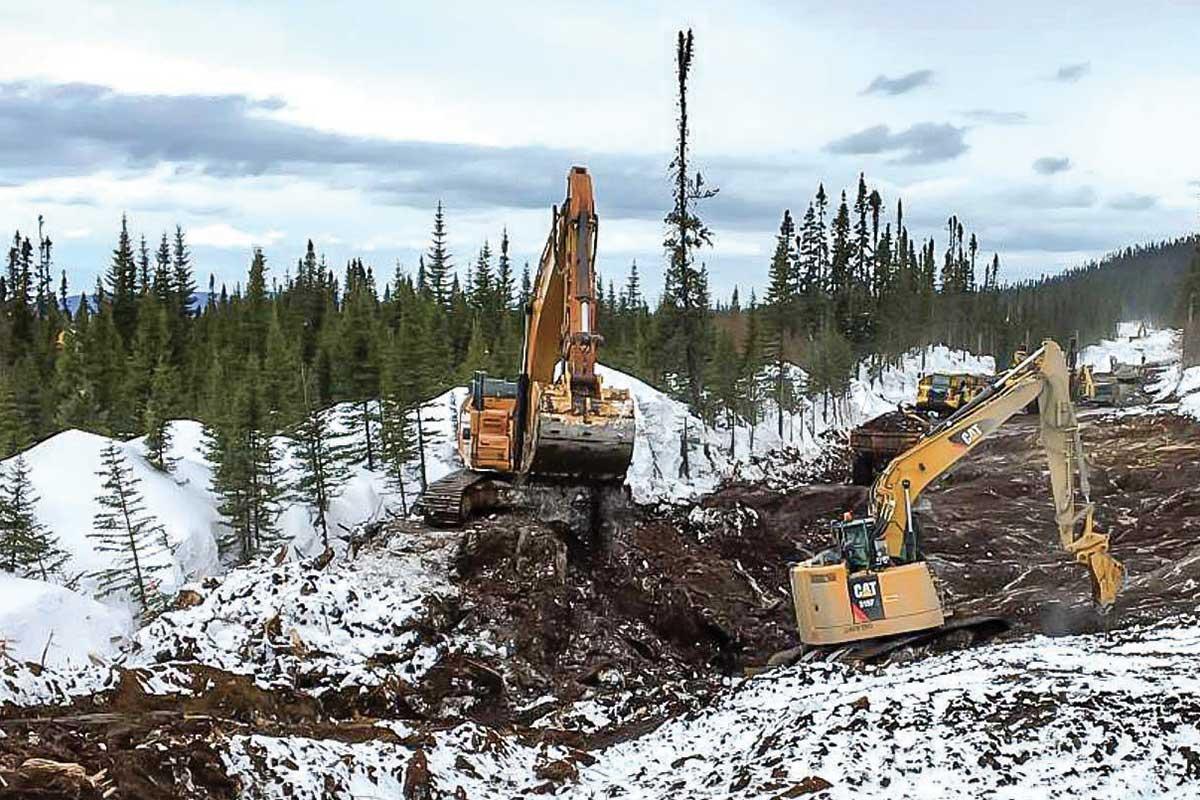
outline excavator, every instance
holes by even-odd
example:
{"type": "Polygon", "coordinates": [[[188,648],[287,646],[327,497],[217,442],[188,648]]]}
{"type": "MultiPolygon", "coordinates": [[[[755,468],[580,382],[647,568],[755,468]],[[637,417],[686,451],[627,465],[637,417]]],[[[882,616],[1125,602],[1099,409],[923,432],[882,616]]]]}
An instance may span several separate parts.
{"type": "Polygon", "coordinates": [[[806,655],[824,653],[861,660],[878,659],[899,648],[932,642],[954,631],[965,631],[974,641],[1005,630],[1008,622],[996,617],[955,618],[943,608],[933,573],[924,557],[920,525],[912,510],[922,491],[1032,401],[1039,405],[1041,443],[1048,457],[1055,516],[1062,548],[1089,571],[1094,602],[1103,613],[1111,608],[1124,582],[1124,567],[1109,554],[1109,536],[1094,530],[1088,475],[1069,385],[1070,372],[1060,346],[1048,339],[1042,346],[992,382],[984,391],[890,462],[871,487],[868,517],[834,522],[835,546],[790,569],[790,580],[800,637],[806,655]],[[1077,491],[1083,502],[1077,506],[1077,491]]]}
{"type": "Polygon", "coordinates": [[[585,167],[573,166],[567,175],[567,195],[561,206],[552,208],[552,223],[525,311],[525,326],[519,377],[514,381],[493,378],[480,371],[474,374],[459,413],[455,442],[465,468],[429,485],[419,501],[427,522],[455,526],[483,509],[496,505],[503,494],[534,481],[590,485],[622,482],[632,459],[634,436],[633,404],[628,391],[606,386],[596,370],[598,350],[604,341],[597,328],[595,260],[599,229],[591,176],[585,167]]]}

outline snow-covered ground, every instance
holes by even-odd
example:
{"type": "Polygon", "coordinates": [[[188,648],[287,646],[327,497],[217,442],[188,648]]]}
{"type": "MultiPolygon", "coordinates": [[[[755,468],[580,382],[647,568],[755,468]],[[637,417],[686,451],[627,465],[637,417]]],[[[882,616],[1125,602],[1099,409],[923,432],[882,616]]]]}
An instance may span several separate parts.
{"type": "MultiPolygon", "coordinates": [[[[399,721],[379,721],[380,736],[319,737],[235,732],[218,743],[226,769],[264,798],[397,796],[423,771],[438,791],[480,799],[526,796],[553,781],[557,796],[581,798],[789,797],[829,784],[818,797],[855,798],[869,794],[902,797],[1185,797],[1200,793],[1200,679],[1193,668],[1200,651],[1200,620],[1186,617],[1112,634],[1024,640],[925,659],[912,665],[868,669],[804,664],[729,682],[728,691],[710,705],[619,744],[581,755],[544,731],[500,731],[467,722],[419,730],[399,721]]],[[[481,652],[491,644],[423,637],[421,619],[439,598],[452,595],[453,531],[394,537],[355,556],[323,564],[306,508],[293,503],[281,519],[293,556],[221,572],[215,545],[218,523],[197,423],[173,424],[178,469],[168,478],[143,464],[141,441],[121,444],[142,480],[148,506],[163,523],[177,555],[160,579],[187,587],[186,603],[133,634],[127,610],[99,603],[80,592],[0,575],[0,706],[61,702],[116,684],[119,667],[131,669],[148,692],[189,691],[188,667],[210,667],[248,677],[261,688],[319,693],[368,690],[392,679],[416,683],[448,652],[481,652]]],[[[751,430],[735,430],[736,448],[729,453],[729,431],[705,429],[684,407],[636,379],[606,370],[606,381],[633,391],[638,433],[629,481],[634,497],[645,502],[687,501],[746,465],[751,430]],[[681,481],[679,442],[686,418],[693,477],[681,481]]],[[[934,371],[992,372],[991,360],[934,349],[873,376],[863,367],[846,399],[827,408],[821,400],[787,418],[782,439],[770,417],[754,429],[755,451],[789,446],[816,453],[822,432],[847,428],[913,398],[920,373],[934,371]]],[[[94,569],[104,563],[87,539],[100,479],[93,476],[106,440],[71,430],[27,452],[41,500],[38,511],[72,553],[71,570],[94,569]]],[[[335,525],[353,527],[399,501],[382,476],[358,467],[333,511],[335,525]]],[[[430,480],[456,467],[451,433],[463,389],[433,399],[424,412],[428,429],[440,433],[426,456],[430,480]]],[[[1200,369],[1179,371],[1177,359],[1151,391],[1200,416],[1200,369]]],[[[1173,355],[1120,337],[1089,352],[1096,360],[1140,345],[1150,361],[1173,355]]],[[[597,725],[620,721],[606,714],[597,725]]]]}
{"type": "Polygon", "coordinates": [[[531,795],[556,774],[557,796],[577,798],[771,798],[804,796],[825,786],[821,798],[852,800],[866,795],[923,798],[1168,798],[1196,796],[1200,779],[1200,678],[1192,667],[1200,653],[1200,621],[1184,618],[1113,634],[1034,639],[961,651],[911,664],[864,671],[840,665],[800,665],[730,682],[729,691],[713,704],[641,736],[582,756],[563,747],[516,735],[502,735],[468,723],[421,738],[421,746],[400,741],[343,742],[292,737],[236,736],[223,756],[231,773],[254,785],[267,798],[396,796],[418,761],[424,761],[432,786],[451,797],[459,789],[475,800],[531,795]]]}
{"type": "MultiPolygon", "coordinates": [[[[801,459],[817,457],[827,445],[824,435],[833,430],[845,431],[915,399],[920,376],[933,372],[995,373],[994,359],[936,346],[906,354],[899,364],[874,371],[865,363],[859,366],[845,398],[802,398],[795,411],[785,412],[781,436],[776,404],[769,398],[764,402],[764,417],[752,426],[743,422],[732,431],[721,423],[715,428],[707,426],[684,405],[631,376],[602,367],[598,370],[609,387],[629,389],[634,399],[637,431],[632,464],[626,480],[634,499],[641,504],[689,502],[709,492],[735,474],[748,480],[763,479],[762,469],[752,465],[750,457],[785,448],[793,449],[801,459]],[[687,426],[689,475],[683,476],[681,440],[687,426]]],[[[808,378],[802,369],[789,365],[789,380],[801,388],[808,378]]],[[[764,376],[764,383],[771,384],[770,376],[764,376]]]]}

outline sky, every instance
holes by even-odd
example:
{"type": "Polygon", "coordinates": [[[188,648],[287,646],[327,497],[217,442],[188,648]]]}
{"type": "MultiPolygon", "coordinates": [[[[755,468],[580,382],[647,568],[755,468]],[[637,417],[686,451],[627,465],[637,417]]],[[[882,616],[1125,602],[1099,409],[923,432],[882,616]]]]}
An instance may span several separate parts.
{"type": "Polygon", "coordinates": [[[1004,281],[1061,271],[1125,245],[1191,233],[1200,207],[1200,53],[1189,34],[1200,26],[1200,3],[1109,2],[972,4],[931,2],[551,3],[263,2],[0,2],[0,227],[35,235],[39,213],[74,290],[90,285],[107,264],[123,214],[153,248],[163,231],[185,227],[201,280],[233,285],[244,277],[254,245],[263,247],[276,278],[295,265],[309,238],[337,269],[357,255],[383,274],[414,269],[428,243],[434,206],[444,202],[455,262],[462,267],[507,229],[517,261],[536,262],[571,164],[586,164],[593,174],[600,220],[600,275],[623,279],[634,259],[652,296],[661,287],[663,215],[670,202],[666,170],[674,135],[674,33],[693,27],[697,53],[690,92],[693,163],[720,192],[698,210],[715,234],[714,247],[701,251],[717,297],[763,285],[782,210],[801,216],[820,181],[834,198],[863,172],[891,208],[902,197],[910,230],[945,242],[944,221],[954,213],[978,236],[984,254],[1000,253],[1004,281]]]}

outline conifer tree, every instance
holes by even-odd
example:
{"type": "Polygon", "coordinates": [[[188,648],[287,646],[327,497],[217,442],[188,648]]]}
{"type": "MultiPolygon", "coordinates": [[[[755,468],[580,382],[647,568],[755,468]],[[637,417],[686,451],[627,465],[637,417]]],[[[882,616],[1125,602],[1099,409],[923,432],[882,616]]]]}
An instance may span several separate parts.
{"type": "Polygon", "coordinates": [[[0,459],[7,458],[25,449],[32,441],[27,420],[11,385],[10,379],[4,371],[0,371],[0,459]]]}
{"type": "MultiPolygon", "coordinates": [[[[212,490],[221,499],[218,508],[229,532],[219,540],[223,553],[235,563],[245,563],[272,545],[278,539],[277,520],[284,488],[280,481],[280,451],[266,427],[268,415],[256,387],[248,381],[242,381],[217,424],[206,427],[206,452],[213,465],[212,490]]],[[[251,375],[257,366],[257,358],[251,357],[251,375]]]]}
{"type": "Polygon", "coordinates": [[[319,532],[323,546],[328,547],[330,539],[328,513],[332,502],[338,495],[348,476],[345,445],[336,441],[327,415],[313,403],[311,382],[302,374],[301,391],[304,398],[304,417],[288,434],[297,464],[297,475],[293,488],[294,497],[311,507],[314,529],[319,532]]]}
{"type": "Polygon", "coordinates": [[[165,556],[169,550],[165,531],[146,510],[138,479],[119,445],[110,442],[101,453],[101,468],[102,490],[96,501],[100,508],[94,518],[91,536],[96,542],[96,551],[113,554],[113,566],[96,573],[100,593],[129,592],[145,613],[158,605],[158,587],[153,577],[155,571],[165,566],[165,556]]]}
{"type": "Polygon", "coordinates": [[[58,544],[57,537],[37,519],[36,508],[38,500],[33,488],[29,466],[23,455],[18,455],[6,464],[0,464],[0,568],[22,577],[35,578],[45,581],[60,572],[68,557],[58,544]]]}
{"type": "Polygon", "coordinates": [[[111,300],[113,322],[127,349],[131,347],[137,325],[138,305],[137,301],[138,289],[137,267],[129,233],[127,219],[123,214],[117,247],[113,251],[111,263],[106,278],[111,300]]]}
{"type": "Polygon", "coordinates": [[[706,291],[701,274],[694,264],[694,251],[712,243],[712,233],[695,212],[698,202],[715,196],[717,189],[706,185],[700,171],[692,175],[689,160],[690,124],[687,101],[687,88],[694,55],[694,36],[690,31],[679,31],[676,44],[677,120],[676,147],[669,169],[673,185],[673,207],[663,219],[667,229],[664,244],[669,260],[665,277],[661,330],[665,333],[664,350],[679,353],[687,397],[693,408],[700,409],[703,397],[703,367],[709,344],[709,306],[703,300],[706,291]]]}
{"type": "Polygon", "coordinates": [[[169,454],[171,450],[173,438],[169,422],[175,404],[178,391],[177,374],[163,355],[153,373],[149,397],[143,415],[143,425],[148,461],[160,471],[169,472],[173,470],[176,461],[169,454]]]}
{"type": "Polygon", "coordinates": [[[432,241],[428,256],[425,274],[428,285],[433,298],[440,306],[447,307],[450,300],[450,287],[449,278],[452,268],[450,256],[447,245],[447,235],[443,205],[439,200],[435,213],[432,241]]]}
{"type": "Polygon", "coordinates": [[[769,348],[774,364],[777,410],[777,423],[778,433],[782,438],[785,397],[790,391],[789,376],[786,367],[785,348],[787,336],[794,319],[796,288],[794,282],[796,253],[793,248],[795,240],[795,227],[789,211],[785,209],[769,271],[769,283],[766,301],[766,307],[770,322],[770,337],[769,348]]]}

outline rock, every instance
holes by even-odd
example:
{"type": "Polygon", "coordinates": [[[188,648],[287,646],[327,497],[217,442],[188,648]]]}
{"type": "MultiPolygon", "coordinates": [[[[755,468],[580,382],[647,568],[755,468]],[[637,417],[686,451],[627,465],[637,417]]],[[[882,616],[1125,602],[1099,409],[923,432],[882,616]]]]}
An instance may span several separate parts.
{"type": "Polygon", "coordinates": [[[818,776],[810,776],[805,778],[791,788],[776,796],[778,798],[795,798],[811,794],[831,788],[832,784],[826,780],[818,776]]]}
{"type": "Polygon", "coordinates": [[[578,771],[574,764],[564,759],[558,759],[536,766],[535,773],[539,779],[560,783],[578,780],[578,771]]]}
{"type": "Polygon", "coordinates": [[[405,770],[403,790],[404,794],[404,800],[431,800],[434,796],[434,782],[433,777],[429,770],[427,758],[423,748],[417,748],[410,760],[405,770]]]}

